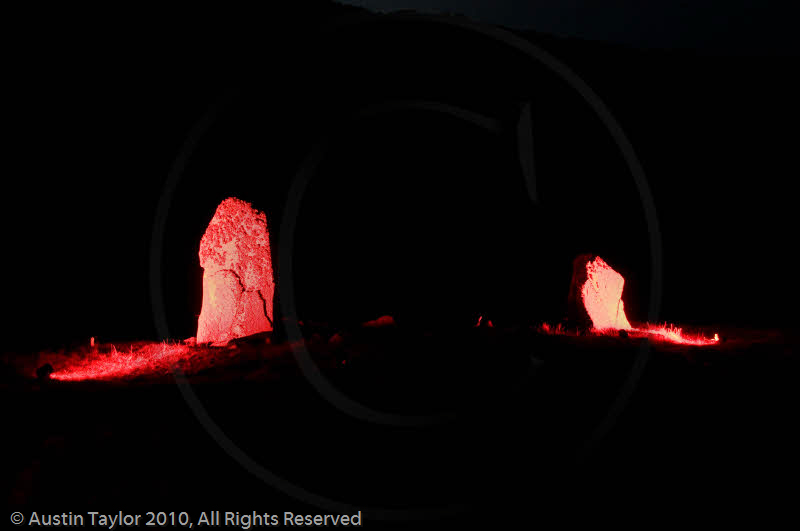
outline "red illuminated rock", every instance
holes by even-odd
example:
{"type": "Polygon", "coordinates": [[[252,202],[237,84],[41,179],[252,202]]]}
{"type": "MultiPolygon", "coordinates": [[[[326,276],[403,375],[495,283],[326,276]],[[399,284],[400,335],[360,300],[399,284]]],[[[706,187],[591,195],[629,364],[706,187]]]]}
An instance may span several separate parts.
{"type": "Polygon", "coordinates": [[[395,322],[393,317],[389,315],[385,315],[376,319],[368,321],[363,323],[363,327],[376,328],[388,326],[394,326],[395,322]]]}
{"type": "Polygon", "coordinates": [[[619,329],[626,330],[631,328],[624,311],[624,305],[621,299],[624,285],[624,278],[610,267],[603,259],[596,255],[586,254],[577,257],[573,263],[573,272],[568,301],[570,318],[583,326],[600,330],[607,329],[619,329]]]}
{"type": "Polygon", "coordinates": [[[219,205],[201,240],[199,254],[201,266],[204,270],[202,307],[198,322],[197,343],[220,342],[272,330],[272,302],[274,287],[267,221],[264,213],[252,208],[251,204],[236,198],[228,198],[219,205]]]}

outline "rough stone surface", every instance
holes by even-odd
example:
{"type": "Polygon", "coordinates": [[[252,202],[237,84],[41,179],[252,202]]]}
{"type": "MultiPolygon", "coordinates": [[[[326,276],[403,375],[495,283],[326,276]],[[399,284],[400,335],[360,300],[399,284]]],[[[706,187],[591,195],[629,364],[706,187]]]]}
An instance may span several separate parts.
{"type": "Polygon", "coordinates": [[[624,311],[624,305],[621,299],[624,286],[624,278],[610,267],[600,256],[585,254],[577,257],[573,263],[573,271],[568,300],[569,318],[572,322],[583,328],[627,330],[631,328],[624,311]]]}
{"type": "Polygon", "coordinates": [[[204,270],[202,307],[198,322],[197,343],[220,342],[272,330],[272,302],[274,287],[267,221],[264,213],[252,208],[251,204],[236,198],[228,198],[219,205],[201,240],[199,253],[200,263],[204,270]]]}

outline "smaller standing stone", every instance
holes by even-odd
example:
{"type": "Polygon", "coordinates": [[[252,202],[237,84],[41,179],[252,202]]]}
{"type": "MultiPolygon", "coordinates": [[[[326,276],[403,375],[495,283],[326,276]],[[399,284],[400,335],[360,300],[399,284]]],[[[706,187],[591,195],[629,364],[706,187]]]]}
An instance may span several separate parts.
{"type": "Polygon", "coordinates": [[[624,284],[624,277],[614,270],[600,257],[592,254],[585,254],[577,256],[573,263],[573,272],[568,299],[569,319],[583,328],[629,330],[631,326],[625,314],[623,301],[621,300],[624,284]]]}

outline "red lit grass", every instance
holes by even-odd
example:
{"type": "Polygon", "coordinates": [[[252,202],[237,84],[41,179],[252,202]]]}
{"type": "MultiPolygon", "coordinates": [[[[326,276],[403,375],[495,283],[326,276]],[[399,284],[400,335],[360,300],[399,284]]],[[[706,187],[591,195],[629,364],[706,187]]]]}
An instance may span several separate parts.
{"type": "Polygon", "coordinates": [[[666,324],[661,325],[654,325],[646,324],[641,328],[635,328],[628,331],[631,332],[644,334],[654,339],[679,344],[699,346],[713,345],[719,342],[719,337],[717,333],[711,338],[707,338],[699,334],[691,334],[683,332],[682,328],[666,324]]]}
{"type": "MultiPolygon", "coordinates": [[[[155,342],[141,341],[124,345],[100,344],[74,348],[68,351],[42,352],[28,361],[18,356],[14,363],[19,366],[19,372],[27,377],[35,376],[36,368],[49,363],[54,369],[50,379],[68,382],[133,382],[142,383],[173,382],[176,367],[186,376],[198,382],[225,380],[230,378],[259,381],[274,379],[280,373],[292,370],[295,365],[291,343],[272,345],[255,336],[251,341],[232,342],[220,346],[197,345],[193,342],[155,342]]],[[[317,343],[313,344],[319,352],[322,365],[328,364],[332,359],[328,351],[317,343]]]]}
{"type": "Polygon", "coordinates": [[[51,379],[66,381],[85,380],[106,380],[129,379],[147,375],[164,375],[172,373],[174,365],[188,358],[190,347],[179,343],[160,342],[162,343],[142,343],[130,345],[129,349],[120,351],[112,345],[110,350],[106,352],[91,351],[83,355],[79,354],[52,360],[54,371],[51,375],[51,379]]]}
{"type": "MultiPolygon", "coordinates": [[[[619,334],[619,330],[625,330],[629,337],[638,338],[647,338],[656,341],[695,346],[707,346],[719,343],[719,336],[715,333],[713,337],[709,338],[699,334],[684,332],[684,329],[669,324],[653,325],[645,324],[624,329],[605,328],[601,329],[593,328],[590,333],[597,336],[615,336],[619,334]]],[[[554,326],[547,323],[543,323],[536,328],[541,333],[548,335],[579,335],[577,330],[569,330],[560,323],[554,326]]]]}
{"type": "MultiPolygon", "coordinates": [[[[95,381],[99,382],[126,381],[157,381],[172,380],[175,367],[179,367],[184,374],[194,377],[203,374],[215,374],[226,371],[246,370],[245,379],[264,379],[276,370],[285,370],[285,366],[294,364],[290,345],[233,345],[222,348],[203,346],[194,346],[173,342],[138,342],[119,348],[113,345],[100,345],[85,347],[69,352],[57,352],[41,353],[35,359],[37,364],[22,371],[29,375],[33,375],[37,366],[49,363],[54,369],[50,379],[61,381],[95,381]],[[268,360],[268,364],[261,363],[268,360]]],[[[644,324],[625,330],[629,338],[647,338],[657,342],[694,346],[707,346],[719,343],[719,337],[708,338],[698,334],[688,333],[680,328],[665,324],[661,325],[644,324]]],[[[548,335],[579,336],[579,331],[565,328],[562,324],[553,325],[543,322],[537,329],[539,333],[548,335]]],[[[589,332],[595,336],[617,336],[620,331],[609,329],[594,329],[589,332]]],[[[323,348],[321,353],[327,352],[328,348],[323,348]]]]}

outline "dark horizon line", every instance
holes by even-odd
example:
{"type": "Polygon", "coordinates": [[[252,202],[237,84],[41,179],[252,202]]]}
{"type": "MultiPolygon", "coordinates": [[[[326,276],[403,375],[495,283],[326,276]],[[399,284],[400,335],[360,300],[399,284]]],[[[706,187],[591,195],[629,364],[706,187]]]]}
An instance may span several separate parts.
{"type": "Polygon", "coordinates": [[[408,15],[454,17],[467,20],[473,23],[497,27],[516,34],[528,39],[535,38],[556,39],[586,46],[601,46],[627,52],[690,55],[704,58],[783,59],[800,57],[800,46],[776,48],[752,48],[748,51],[737,49],[733,50],[724,48],[681,45],[663,46],[639,43],[616,39],[597,39],[563,32],[542,30],[529,25],[512,26],[493,22],[454,11],[433,9],[424,11],[416,9],[402,9],[380,10],[347,3],[342,0],[329,0],[333,3],[350,10],[361,10],[375,16],[408,15]]]}

